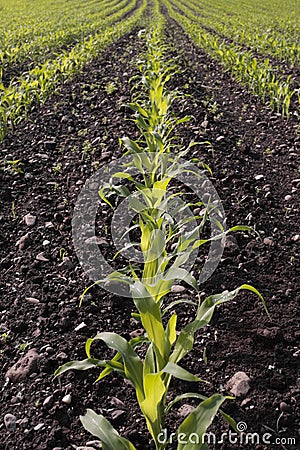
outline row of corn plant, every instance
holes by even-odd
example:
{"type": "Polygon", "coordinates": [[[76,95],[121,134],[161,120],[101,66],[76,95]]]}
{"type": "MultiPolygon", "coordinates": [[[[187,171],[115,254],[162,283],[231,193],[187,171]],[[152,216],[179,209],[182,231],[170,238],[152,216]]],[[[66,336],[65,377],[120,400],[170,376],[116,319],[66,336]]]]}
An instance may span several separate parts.
{"type": "MultiPolygon", "coordinates": [[[[27,66],[34,63],[35,65],[43,62],[51,57],[55,57],[59,52],[67,46],[73,46],[79,42],[83,41],[85,37],[94,35],[95,33],[99,33],[100,29],[105,27],[121,17],[120,14],[125,14],[129,12],[131,7],[135,5],[134,1],[128,2],[128,0],[115,0],[114,2],[98,4],[93,12],[85,15],[82,24],[78,17],[69,18],[68,22],[64,22],[64,29],[60,28],[63,24],[59,23],[58,30],[54,23],[54,29],[48,29],[47,35],[31,35],[24,41],[22,40],[17,43],[8,39],[1,43],[0,64],[4,69],[25,62],[27,66]]],[[[36,28],[40,33],[42,28],[41,24],[37,24],[36,28]]],[[[7,32],[7,37],[12,35],[7,32]]]]}
{"type": "Polygon", "coordinates": [[[224,22],[234,24],[237,19],[241,21],[242,26],[246,25],[246,29],[251,27],[255,28],[260,24],[263,29],[269,29],[271,32],[273,28],[284,37],[289,37],[295,40],[298,34],[298,30],[299,8],[296,7],[294,0],[286,0],[284,9],[283,10],[281,0],[264,0],[264,3],[259,0],[246,0],[242,3],[237,0],[233,0],[227,3],[226,0],[216,0],[213,4],[208,1],[203,1],[192,0],[188,3],[193,7],[195,11],[200,10],[201,15],[211,18],[219,18],[224,22]]]}
{"type": "MultiPolygon", "coordinates": [[[[42,103],[52,93],[59,83],[63,82],[81,70],[86,63],[95,57],[115,40],[119,38],[134,27],[142,17],[147,5],[147,0],[143,0],[140,6],[134,12],[133,7],[138,3],[134,0],[130,4],[130,9],[132,13],[130,17],[106,28],[73,47],[71,51],[61,53],[56,59],[47,61],[31,70],[24,77],[14,81],[7,88],[2,84],[0,84],[0,139],[4,137],[9,127],[19,122],[25,117],[33,102],[42,103]]],[[[124,14],[125,8],[114,16],[114,22],[119,16],[120,20],[124,14]]]]}
{"type": "MultiPolygon", "coordinates": [[[[234,15],[227,1],[220,2],[219,8],[216,7],[212,10],[208,12],[206,6],[196,1],[182,1],[181,4],[197,13],[199,23],[225,37],[233,40],[237,44],[241,44],[255,51],[260,53],[264,56],[268,56],[295,66],[300,63],[300,46],[294,34],[287,25],[289,17],[286,19],[284,29],[278,25],[278,17],[272,17],[272,22],[269,21],[269,8],[266,15],[266,11],[258,12],[259,5],[256,5],[255,14],[251,9],[253,2],[248,4],[245,12],[240,11],[241,7],[240,2],[236,1],[234,15]]],[[[283,12],[281,7],[280,14],[282,19],[283,12]]]]}
{"type": "Polygon", "coordinates": [[[173,0],[171,4],[168,0],[163,0],[171,17],[177,21],[187,33],[191,36],[195,43],[206,51],[211,56],[223,64],[238,82],[247,86],[248,90],[261,98],[274,109],[281,113],[283,117],[288,117],[290,113],[290,106],[292,98],[296,98],[298,90],[293,87],[293,82],[291,76],[285,78],[281,76],[277,76],[268,59],[262,61],[253,56],[251,51],[239,51],[234,44],[228,44],[217,36],[206,31],[197,23],[197,16],[192,14],[184,5],[176,0],[173,0]],[[182,12],[178,13],[178,7],[182,12]],[[176,11],[172,5],[176,6],[176,11]]]}
{"type": "MultiPolygon", "coordinates": [[[[2,51],[9,47],[18,46],[24,42],[28,42],[37,37],[45,36],[50,32],[67,29],[67,28],[77,24],[79,26],[90,21],[90,17],[94,14],[98,14],[99,10],[108,6],[109,0],[100,0],[96,2],[92,0],[88,1],[84,1],[71,0],[63,3],[58,0],[54,0],[50,3],[46,0],[42,0],[32,3],[29,8],[27,0],[1,0],[0,30],[0,47],[2,51]]],[[[115,0],[110,3],[114,4],[115,0]]]]}
{"type": "MultiPolygon", "coordinates": [[[[170,446],[171,442],[163,438],[167,413],[178,402],[187,398],[199,399],[199,404],[181,423],[177,431],[187,438],[185,442],[178,442],[177,450],[208,450],[207,444],[200,445],[204,435],[218,411],[235,429],[235,422],[219,408],[228,397],[218,394],[207,398],[201,394],[188,392],[169,400],[168,393],[172,377],[198,383],[204,381],[178,364],[193,348],[195,333],[210,322],[216,307],[235,298],[241,290],[251,290],[264,301],[256,289],[248,285],[243,285],[232,291],[210,296],[201,302],[198,283],[194,276],[185,268],[185,264],[194,250],[210,240],[199,237],[204,225],[195,223],[192,232],[186,233],[186,218],[183,212],[187,206],[175,200],[181,193],[171,188],[171,182],[179,172],[188,175],[195,173],[188,162],[182,160],[188,151],[179,149],[174,156],[170,151],[178,120],[171,112],[174,96],[166,87],[175,70],[174,62],[166,63],[166,48],[164,42],[164,20],[159,11],[158,1],[154,1],[153,21],[156,25],[148,32],[144,31],[139,34],[146,39],[147,55],[138,62],[142,71],[141,82],[148,95],[142,95],[129,105],[135,111],[134,120],[140,132],[140,139],[133,141],[127,137],[122,139],[127,153],[131,155],[131,162],[124,165],[124,171],[114,173],[109,184],[102,187],[99,193],[102,200],[112,206],[108,194],[112,192],[127,196],[132,215],[138,217],[131,228],[123,231],[139,230],[138,246],[143,256],[143,263],[139,265],[130,265],[114,272],[94,284],[115,282],[128,285],[136,310],[133,315],[142,324],[145,334],[128,341],[114,332],[102,332],[87,340],[85,348],[87,358],[81,361],[72,361],[65,364],[56,371],[56,377],[69,370],[85,370],[97,367],[102,369],[97,382],[115,370],[122,378],[130,381],[135,391],[138,404],[157,450],[162,450],[170,446]],[[182,280],[194,289],[197,300],[192,302],[188,300],[173,301],[168,297],[176,280],[182,280]],[[176,306],[181,303],[192,304],[196,307],[195,319],[181,329],[177,329],[176,306]],[[92,356],[92,344],[99,340],[116,352],[113,358],[102,360],[92,356]],[[179,220],[174,224],[169,211],[179,212],[179,220]],[[125,178],[127,185],[121,189],[114,181],[125,178]],[[196,444],[188,438],[196,432],[200,441],[196,444]]],[[[83,426],[102,441],[102,448],[108,450],[135,450],[134,445],[117,432],[105,417],[89,409],[85,415],[80,417],[83,426]]],[[[207,218],[212,206],[208,200],[207,204],[197,202],[207,211],[202,217],[207,218]]],[[[211,239],[223,238],[226,233],[219,222],[219,235],[211,239]]],[[[236,227],[231,230],[245,229],[236,227]]]]}
{"type": "Polygon", "coordinates": [[[55,0],[50,3],[42,0],[28,8],[28,2],[21,0],[12,2],[7,0],[1,2],[0,31],[0,48],[2,54],[8,52],[8,57],[10,57],[10,52],[14,53],[14,49],[24,43],[32,41],[36,38],[46,36],[47,33],[66,29],[69,22],[70,26],[77,21],[78,25],[84,23],[84,12],[89,16],[89,2],[86,3],[83,11],[76,11],[76,20],[73,13],[77,2],[73,0],[67,4],[59,2],[55,0]]]}

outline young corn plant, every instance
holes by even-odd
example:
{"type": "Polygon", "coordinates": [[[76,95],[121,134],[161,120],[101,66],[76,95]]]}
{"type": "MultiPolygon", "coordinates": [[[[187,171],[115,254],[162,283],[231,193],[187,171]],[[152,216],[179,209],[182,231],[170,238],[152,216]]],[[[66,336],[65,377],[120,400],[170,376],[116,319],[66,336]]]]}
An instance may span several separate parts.
{"type": "MultiPolygon", "coordinates": [[[[198,292],[198,286],[195,278],[182,267],[189,255],[191,241],[193,249],[204,242],[192,236],[180,236],[177,241],[176,250],[172,253],[167,251],[168,227],[162,211],[166,210],[167,195],[166,189],[159,189],[157,184],[145,194],[150,206],[136,207],[135,212],[139,212],[139,224],[141,232],[140,247],[144,257],[144,264],[139,270],[129,266],[129,275],[121,271],[112,273],[107,280],[128,284],[137,312],[134,317],[140,321],[145,331],[145,335],[128,341],[114,333],[100,333],[86,342],[86,359],[67,363],[55,373],[59,375],[69,370],[86,370],[92,367],[103,368],[97,380],[98,382],[113,371],[117,371],[122,377],[130,381],[134,387],[138,403],[157,450],[168,448],[168,441],[161,441],[167,413],[176,402],[189,397],[201,400],[197,408],[181,424],[177,432],[188,436],[195,432],[201,440],[204,433],[222,404],[228,397],[217,394],[207,398],[195,393],[189,393],[177,397],[171,402],[167,403],[167,395],[172,376],[186,381],[203,382],[201,379],[180,366],[180,361],[193,347],[195,333],[209,323],[217,306],[235,298],[241,290],[249,290],[256,293],[261,298],[260,294],[251,286],[243,285],[233,291],[211,296],[201,302],[199,297],[197,303],[197,311],[195,319],[181,330],[177,330],[177,313],[171,313],[179,302],[167,303],[167,296],[176,280],[182,279],[198,292]],[[100,360],[92,356],[91,348],[93,343],[99,340],[103,341],[109,348],[117,352],[111,360],[100,360]],[[137,350],[143,343],[147,348],[143,359],[137,350]]],[[[80,419],[86,429],[99,438],[108,449],[134,449],[133,444],[118,435],[105,418],[90,410],[80,419]]],[[[191,443],[184,445],[179,443],[177,448],[187,450],[200,447],[193,447],[191,443]]],[[[226,420],[234,427],[233,420],[221,412],[226,420]]]]}
{"type": "MultiPolygon", "coordinates": [[[[253,291],[266,305],[260,293],[253,287],[245,284],[232,291],[210,296],[200,301],[198,282],[185,266],[193,251],[208,242],[221,238],[226,234],[220,221],[218,234],[207,240],[199,238],[213,205],[208,201],[205,206],[205,213],[199,225],[195,219],[190,230],[185,227],[192,220],[185,215],[186,208],[193,205],[176,202],[180,192],[171,192],[170,183],[177,173],[191,170],[188,164],[180,160],[181,151],[176,157],[170,154],[170,138],[168,132],[169,103],[165,101],[164,82],[169,75],[165,70],[163,78],[159,76],[163,65],[156,62],[151,68],[154,72],[148,85],[149,91],[148,109],[135,106],[136,120],[142,135],[144,148],[133,141],[123,140],[127,150],[134,154],[133,163],[114,175],[110,183],[101,189],[99,196],[109,204],[108,195],[110,189],[120,195],[130,197],[129,206],[137,217],[136,225],[140,232],[138,245],[143,256],[143,265],[136,267],[132,266],[112,273],[103,282],[114,282],[125,283],[129,288],[136,310],[134,316],[143,326],[144,334],[129,341],[114,332],[102,332],[87,340],[85,348],[86,356],[85,360],[68,362],[59,368],[55,374],[60,375],[69,370],[85,370],[97,367],[102,369],[96,381],[100,381],[114,371],[126,380],[130,381],[135,391],[138,404],[157,450],[164,450],[172,444],[169,439],[163,439],[166,417],[173,405],[186,398],[199,399],[199,404],[182,422],[177,431],[186,437],[185,443],[178,442],[177,450],[208,450],[208,446],[203,443],[204,434],[218,412],[236,429],[235,422],[219,408],[228,397],[216,393],[208,398],[198,393],[186,393],[175,397],[172,401],[168,401],[168,393],[172,377],[187,381],[199,383],[204,381],[178,364],[193,348],[195,333],[210,323],[216,307],[234,299],[241,290],[253,291]],[[197,301],[182,300],[171,302],[167,299],[175,280],[182,280],[195,290],[197,301]],[[183,302],[197,306],[195,318],[187,325],[178,330],[175,307],[183,302]],[[92,344],[100,340],[117,353],[112,358],[103,360],[92,357],[92,344]],[[118,187],[113,183],[113,178],[125,180],[133,185],[133,195],[127,186],[118,187]],[[177,210],[179,218],[175,224],[169,212],[177,210]],[[188,438],[195,432],[200,441],[196,444],[188,438]]],[[[103,415],[99,415],[90,409],[80,419],[86,429],[101,440],[103,450],[135,450],[134,445],[118,433],[103,415]]],[[[158,45],[154,30],[150,39],[158,45]]],[[[245,227],[233,227],[231,231],[239,230],[245,227]]],[[[156,0],[155,9],[159,8],[156,0]]]]}
{"type": "Polygon", "coordinates": [[[147,6],[146,0],[143,0],[137,8],[132,13],[129,17],[117,22],[124,14],[131,12],[136,5],[136,1],[129,2],[126,6],[110,16],[102,27],[102,31],[86,37],[72,48],[70,51],[63,51],[54,59],[48,59],[31,70],[27,74],[15,80],[12,80],[7,88],[0,82],[0,140],[3,139],[9,129],[22,120],[27,114],[33,102],[42,103],[54,90],[58,85],[80,71],[84,65],[115,40],[119,38],[138,24],[147,6]],[[113,21],[116,21],[115,25],[111,25],[113,21]]]}
{"type": "Polygon", "coordinates": [[[291,99],[295,97],[296,93],[292,86],[291,77],[277,76],[276,72],[269,62],[269,59],[259,60],[253,56],[252,50],[246,51],[240,48],[238,44],[232,43],[228,44],[218,36],[206,31],[201,25],[201,15],[196,15],[187,7],[183,3],[176,0],[171,3],[167,0],[163,0],[171,17],[177,21],[192,38],[198,46],[202,48],[215,59],[221,62],[238,82],[247,86],[251,92],[259,96],[265,101],[274,109],[281,113],[283,117],[289,117],[291,99]],[[176,4],[176,10],[173,8],[176,4]]]}

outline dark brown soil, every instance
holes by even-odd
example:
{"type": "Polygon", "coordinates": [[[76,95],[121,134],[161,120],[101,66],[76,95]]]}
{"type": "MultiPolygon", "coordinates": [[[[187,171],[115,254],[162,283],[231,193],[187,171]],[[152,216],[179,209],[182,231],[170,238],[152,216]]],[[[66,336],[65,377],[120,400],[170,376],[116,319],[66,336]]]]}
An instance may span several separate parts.
{"type": "MultiPolygon", "coordinates": [[[[132,440],[138,450],[152,448],[145,424],[138,410],[132,388],[119,377],[113,375],[96,384],[97,371],[69,373],[58,379],[53,378],[54,369],[68,360],[84,358],[84,341],[99,331],[114,331],[129,339],[131,333],[138,333],[139,326],[130,318],[131,300],[119,298],[95,288],[79,309],[79,296],[89,283],[77,260],[72,243],[71,224],[73,210],[79,191],[92,172],[123,153],[117,139],[125,135],[136,137],[136,127],[128,119],[131,113],[122,105],[130,101],[129,79],[137,73],[135,62],[142,49],[136,31],[110,47],[102,57],[92,63],[70,83],[66,84],[41,107],[36,108],[0,145],[1,159],[22,161],[23,174],[1,171],[0,253],[1,281],[1,394],[0,450],[52,450],[56,447],[68,450],[94,440],[82,427],[78,417],[88,407],[104,414],[122,434],[132,440]],[[5,373],[32,348],[36,348],[39,358],[24,379],[14,384],[5,382],[5,373]],[[9,413],[17,417],[17,430],[9,433],[4,426],[4,416],[9,413]],[[37,217],[34,226],[27,226],[22,218],[29,213],[37,217]],[[71,404],[62,401],[66,394],[71,394],[71,404]],[[63,263],[62,255],[70,259],[72,266],[63,263]]],[[[254,227],[262,237],[236,235],[235,246],[226,249],[221,263],[212,277],[202,288],[202,296],[234,288],[243,283],[253,284],[265,297],[272,319],[268,319],[259,300],[253,294],[241,295],[235,302],[219,308],[210,327],[198,334],[193,351],[182,364],[211,383],[209,387],[174,382],[170,393],[172,397],[180,392],[197,391],[208,395],[217,392],[227,392],[225,384],[237,371],[244,371],[251,379],[251,388],[246,397],[228,401],[224,409],[238,421],[244,421],[251,432],[270,433],[272,444],[215,444],[214,449],[296,449],[299,442],[299,343],[300,329],[297,315],[300,295],[299,276],[300,233],[299,224],[299,127],[295,119],[285,120],[265,107],[221,70],[219,66],[194,46],[171,22],[168,27],[169,41],[176,35],[176,62],[183,70],[175,76],[170,87],[178,87],[191,96],[177,102],[178,114],[191,114],[195,118],[180,129],[180,140],[186,145],[193,140],[211,142],[214,149],[213,155],[208,146],[193,147],[192,152],[210,165],[213,172],[212,180],[222,200],[229,225],[246,224],[254,227]],[[298,439],[296,444],[274,442],[279,437],[298,439]],[[286,402],[285,411],[280,418],[280,402],[286,402]],[[207,363],[201,357],[206,349],[207,363]]],[[[178,405],[171,414],[168,424],[173,430],[181,422],[178,405]]],[[[219,436],[228,427],[219,416],[211,429],[219,436]]],[[[194,311],[181,310],[186,322],[192,319],[194,311]]],[[[192,299],[195,294],[186,287],[184,295],[192,299]]],[[[107,236],[107,245],[113,252],[113,243],[107,236]]],[[[103,219],[103,227],[109,226],[108,219],[103,219]]]]}

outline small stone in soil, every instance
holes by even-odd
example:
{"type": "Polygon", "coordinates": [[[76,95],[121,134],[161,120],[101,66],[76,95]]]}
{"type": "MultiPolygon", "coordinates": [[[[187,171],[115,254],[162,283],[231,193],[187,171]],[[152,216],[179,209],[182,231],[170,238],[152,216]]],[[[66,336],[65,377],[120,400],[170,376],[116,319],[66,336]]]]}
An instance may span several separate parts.
{"type": "Polygon", "coordinates": [[[9,369],[8,369],[6,373],[5,378],[9,378],[12,383],[15,383],[23,380],[35,370],[37,361],[40,358],[35,348],[31,349],[22,357],[9,369]]]}
{"type": "Polygon", "coordinates": [[[48,396],[44,401],[43,404],[44,407],[49,409],[50,408],[52,407],[54,398],[53,399],[53,395],[48,396]]]}
{"type": "Polygon", "coordinates": [[[30,214],[30,213],[26,215],[25,214],[24,218],[23,218],[27,226],[34,226],[36,222],[36,216],[30,214]]]}
{"type": "Polygon", "coordinates": [[[250,388],[249,381],[251,380],[245,372],[237,372],[227,383],[227,387],[234,396],[239,397],[245,395],[249,392],[250,388]]]}
{"type": "Polygon", "coordinates": [[[52,355],[54,353],[54,349],[52,347],[48,346],[47,348],[46,346],[45,352],[50,355],[52,355]]]}
{"type": "Polygon", "coordinates": [[[114,410],[111,414],[112,419],[115,420],[126,414],[127,413],[123,410],[114,410]]]}
{"type": "Polygon", "coordinates": [[[40,423],[33,428],[35,429],[33,430],[38,431],[44,427],[44,424],[42,423],[40,423]]]}
{"type": "Polygon", "coordinates": [[[54,226],[52,222],[45,222],[45,228],[54,228],[54,226]]]}
{"type": "Polygon", "coordinates": [[[89,184],[89,189],[93,191],[95,191],[99,190],[99,183],[95,182],[93,182],[89,184]]]}
{"type": "Polygon", "coordinates": [[[189,414],[195,410],[195,408],[191,405],[187,404],[183,404],[178,410],[178,415],[181,417],[185,417],[189,414]]]}
{"type": "Polygon", "coordinates": [[[78,331],[84,328],[86,328],[87,325],[83,322],[81,322],[75,329],[74,331],[78,331]]]}
{"type": "Polygon", "coordinates": [[[264,175],[257,175],[253,178],[256,178],[254,179],[258,181],[264,178],[264,175]]]}
{"type": "Polygon", "coordinates": [[[63,360],[68,358],[67,354],[65,352],[61,352],[57,354],[57,359],[61,359],[63,360]]]}
{"type": "Polygon", "coordinates": [[[280,328],[278,327],[271,327],[269,328],[259,329],[258,328],[257,333],[259,336],[268,340],[282,340],[282,333],[280,328]]]}
{"type": "Polygon", "coordinates": [[[107,240],[103,238],[95,236],[91,236],[91,237],[86,239],[84,242],[87,245],[98,245],[105,246],[105,247],[109,246],[109,244],[107,240]]]}
{"type": "Polygon", "coordinates": [[[45,256],[44,252],[40,252],[36,257],[36,260],[44,262],[49,262],[49,259],[45,257],[45,256]]]}
{"type": "Polygon", "coordinates": [[[18,247],[20,251],[24,250],[30,246],[31,244],[31,240],[28,234],[26,234],[19,239],[16,244],[18,247]]]}
{"type": "Polygon", "coordinates": [[[284,201],[290,202],[292,200],[292,196],[290,195],[286,195],[284,199],[286,200],[284,201]]]}
{"type": "Polygon", "coordinates": [[[4,422],[6,429],[10,432],[14,432],[16,429],[16,420],[17,420],[16,416],[13,415],[8,413],[4,417],[4,422]]]}
{"type": "Polygon", "coordinates": [[[245,398],[241,403],[241,405],[242,407],[247,406],[249,406],[250,403],[252,403],[252,399],[250,398],[245,398]]]}
{"type": "Polygon", "coordinates": [[[15,422],[19,425],[23,427],[27,426],[29,422],[29,420],[26,416],[25,418],[19,419],[15,422]]]}
{"type": "Polygon", "coordinates": [[[68,405],[71,404],[72,400],[72,398],[70,394],[68,394],[64,396],[62,400],[62,402],[68,405]]]}
{"type": "Polygon", "coordinates": [[[119,399],[115,397],[112,397],[110,401],[111,404],[120,408],[125,407],[125,404],[119,399]]]}
{"type": "Polygon", "coordinates": [[[130,335],[133,339],[134,338],[138,336],[142,336],[143,335],[145,330],[141,328],[136,330],[135,330],[131,332],[130,331],[130,335]]]}
{"type": "Polygon", "coordinates": [[[25,299],[28,303],[35,304],[39,304],[40,302],[39,300],[33,297],[26,297],[25,299]]]}
{"type": "Polygon", "coordinates": [[[96,449],[100,449],[102,448],[102,444],[101,441],[93,440],[94,441],[90,441],[86,443],[87,448],[88,447],[90,446],[95,448],[96,449]]]}
{"type": "Polygon", "coordinates": [[[267,238],[269,237],[265,238],[264,237],[263,243],[266,245],[270,246],[274,246],[274,242],[272,238],[267,238]]]}
{"type": "Polygon", "coordinates": [[[224,246],[228,253],[233,255],[239,252],[240,249],[239,248],[236,238],[233,236],[226,236],[224,246]]]}
{"type": "Polygon", "coordinates": [[[77,450],[95,450],[95,448],[94,447],[80,446],[82,447],[77,447],[77,450]]]}
{"type": "Polygon", "coordinates": [[[284,402],[281,402],[280,405],[280,411],[283,412],[287,413],[291,413],[292,411],[291,407],[284,402]]]}
{"type": "Polygon", "coordinates": [[[173,293],[180,293],[184,291],[185,291],[185,287],[184,287],[180,285],[173,285],[171,290],[172,290],[173,293]]]}

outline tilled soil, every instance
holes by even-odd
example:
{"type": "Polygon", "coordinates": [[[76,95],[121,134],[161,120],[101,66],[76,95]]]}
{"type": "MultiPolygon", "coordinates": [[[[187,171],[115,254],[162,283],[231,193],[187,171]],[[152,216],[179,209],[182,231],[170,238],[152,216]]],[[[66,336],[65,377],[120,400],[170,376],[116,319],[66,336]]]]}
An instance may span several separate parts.
{"type": "MultiPolygon", "coordinates": [[[[138,73],[135,63],[143,49],[137,30],[114,44],[97,60],[88,65],[79,76],[60,88],[43,106],[34,108],[28,118],[11,132],[1,144],[1,158],[20,160],[23,173],[2,169],[0,228],[1,300],[1,440],[0,449],[11,450],[31,449],[48,450],[59,448],[70,450],[95,439],[85,432],[78,418],[88,407],[105,415],[121,433],[132,441],[138,450],[152,448],[145,424],[137,408],[133,389],[115,374],[96,384],[97,371],[70,372],[58,379],[53,378],[54,369],[66,361],[85,358],[84,341],[99,331],[115,331],[128,339],[141,333],[140,327],[131,317],[132,305],[130,300],[117,297],[97,288],[92,289],[79,309],[79,297],[90,282],[80,266],[73,247],[71,223],[75,203],[81,188],[94,171],[123,154],[117,138],[127,135],[134,139],[137,135],[136,126],[130,121],[131,111],[123,105],[130,101],[130,78],[138,73]],[[8,370],[25,355],[32,358],[29,371],[11,375],[14,382],[5,379],[8,370]],[[3,417],[11,413],[17,417],[16,431],[8,431],[3,417]]],[[[253,284],[265,297],[271,318],[267,317],[260,301],[252,294],[240,295],[235,302],[223,306],[216,312],[212,324],[197,335],[194,349],[182,365],[211,383],[208,387],[174,381],[170,393],[172,397],[185,391],[205,393],[228,392],[226,383],[236,372],[243,371],[250,377],[250,389],[247,394],[227,402],[224,408],[238,422],[245,422],[248,431],[259,433],[260,443],[237,443],[226,441],[210,446],[215,449],[296,449],[298,444],[274,440],[279,438],[299,439],[299,339],[300,331],[298,322],[300,233],[299,224],[299,127],[295,118],[283,120],[230,78],[217,64],[193,45],[171,21],[168,25],[168,40],[175,43],[171,55],[182,70],[174,76],[169,86],[190,95],[176,102],[177,115],[191,114],[193,119],[179,128],[179,142],[185,146],[194,141],[211,143],[192,148],[191,153],[210,165],[213,172],[211,179],[223,202],[229,226],[244,224],[254,227],[260,236],[239,234],[227,242],[222,260],[214,274],[202,288],[201,297],[236,287],[243,283],[253,284]],[[261,441],[264,433],[270,433],[270,443],[261,441]]],[[[109,257],[115,252],[109,231],[109,215],[104,206],[98,226],[103,253],[109,257]]],[[[171,413],[167,425],[173,430],[182,420],[185,408],[179,403],[171,413]]],[[[195,311],[178,308],[179,326],[191,320],[195,311]]],[[[219,416],[211,429],[219,438],[228,427],[219,416]]],[[[185,285],[185,291],[171,297],[195,299],[195,294],[185,285]]],[[[99,355],[112,356],[102,345],[98,347],[99,355]]],[[[89,445],[98,449],[96,442],[89,445]]]]}

